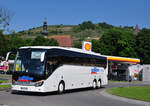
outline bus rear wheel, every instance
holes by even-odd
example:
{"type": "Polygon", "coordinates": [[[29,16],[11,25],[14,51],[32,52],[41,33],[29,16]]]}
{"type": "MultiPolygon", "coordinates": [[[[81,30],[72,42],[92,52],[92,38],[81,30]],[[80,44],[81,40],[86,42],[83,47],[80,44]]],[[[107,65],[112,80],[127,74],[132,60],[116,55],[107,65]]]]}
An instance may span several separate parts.
{"type": "Polygon", "coordinates": [[[97,88],[100,88],[101,87],[101,83],[100,79],[97,83],[97,88]]]}
{"type": "Polygon", "coordinates": [[[58,86],[58,93],[61,94],[64,92],[65,88],[64,83],[61,82],[58,86]]]}
{"type": "Polygon", "coordinates": [[[93,82],[93,89],[95,89],[97,84],[96,83],[95,79],[93,82]]]}

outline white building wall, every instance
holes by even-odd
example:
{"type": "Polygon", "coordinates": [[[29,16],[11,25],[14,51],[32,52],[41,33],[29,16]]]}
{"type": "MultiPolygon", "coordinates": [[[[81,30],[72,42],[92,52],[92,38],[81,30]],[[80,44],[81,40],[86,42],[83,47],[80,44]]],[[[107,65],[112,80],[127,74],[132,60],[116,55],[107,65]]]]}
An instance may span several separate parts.
{"type": "Polygon", "coordinates": [[[150,65],[143,65],[143,76],[142,74],[143,81],[150,81],[150,65]]]}

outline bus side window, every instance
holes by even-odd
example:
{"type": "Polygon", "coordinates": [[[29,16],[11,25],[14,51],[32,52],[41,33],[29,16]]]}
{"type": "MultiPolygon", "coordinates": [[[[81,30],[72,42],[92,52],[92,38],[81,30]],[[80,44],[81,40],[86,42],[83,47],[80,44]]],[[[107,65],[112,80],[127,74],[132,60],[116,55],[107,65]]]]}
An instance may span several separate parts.
{"type": "Polygon", "coordinates": [[[57,67],[57,61],[51,60],[53,61],[47,61],[46,64],[46,71],[48,75],[52,74],[53,72],[57,67]]]}
{"type": "Polygon", "coordinates": [[[15,70],[17,71],[21,71],[21,60],[17,60],[16,63],[15,70]]]}
{"type": "Polygon", "coordinates": [[[52,69],[49,61],[47,61],[46,64],[46,74],[49,75],[52,73],[52,69]]]}

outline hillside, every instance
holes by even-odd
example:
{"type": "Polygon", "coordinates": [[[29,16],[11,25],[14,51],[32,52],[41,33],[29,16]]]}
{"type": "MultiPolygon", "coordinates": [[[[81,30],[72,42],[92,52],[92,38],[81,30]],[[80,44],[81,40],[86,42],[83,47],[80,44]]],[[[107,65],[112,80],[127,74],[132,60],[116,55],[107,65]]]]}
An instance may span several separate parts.
{"type": "MultiPolygon", "coordinates": [[[[73,27],[75,26],[69,25],[48,25],[47,29],[48,31],[48,36],[55,35],[62,35],[67,34],[72,35],[73,31],[73,27]]],[[[17,32],[20,34],[22,35],[20,36],[29,37],[35,37],[39,35],[43,35],[41,33],[43,28],[42,26],[35,28],[33,28],[29,29],[29,30],[17,32]]]]}
{"type": "MultiPolygon", "coordinates": [[[[108,24],[104,22],[102,23],[94,24],[90,21],[86,21],[88,22],[84,22],[78,25],[48,25],[47,28],[48,32],[48,36],[55,35],[70,35],[74,41],[75,40],[79,41],[86,40],[97,39],[101,38],[102,35],[109,30],[113,28],[120,29],[122,31],[133,32],[134,28],[132,27],[124,26],[126,27],[118,27],[111,25],[108,24]]],[[[43,28],[41,25],[40,27],[34,28],[28,29],[30,30],[22,31],[21,31],[17,33],[21,35],[21,37],[26,38],[34,38],[39,35],[41,35],[41,33],[43,28]]]]}

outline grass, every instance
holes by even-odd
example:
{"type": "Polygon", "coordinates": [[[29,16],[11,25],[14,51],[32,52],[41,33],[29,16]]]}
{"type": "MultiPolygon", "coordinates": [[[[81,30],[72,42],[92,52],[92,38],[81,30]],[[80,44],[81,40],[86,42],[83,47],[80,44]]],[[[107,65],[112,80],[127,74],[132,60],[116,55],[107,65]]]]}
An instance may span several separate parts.
{"type": "Polygon", "coordinates": [[[11,87],[10,83],[9,85],[0,85],[0,89],[6,89],[11,87]]]}
{"type": "Polygon", "coordinates": [[[111,94],[123,97],[127,97],[128,98],[140,100],[150,102],[150,86],[145,86],[143,87],[123,87],[108,89],[107,92],[111,93],[111,94]]]}
{"type": "Polygon", "coordinates": [[[0,83],[9,83],[9,81],[7,80],[0,80],[0,83]]]}

